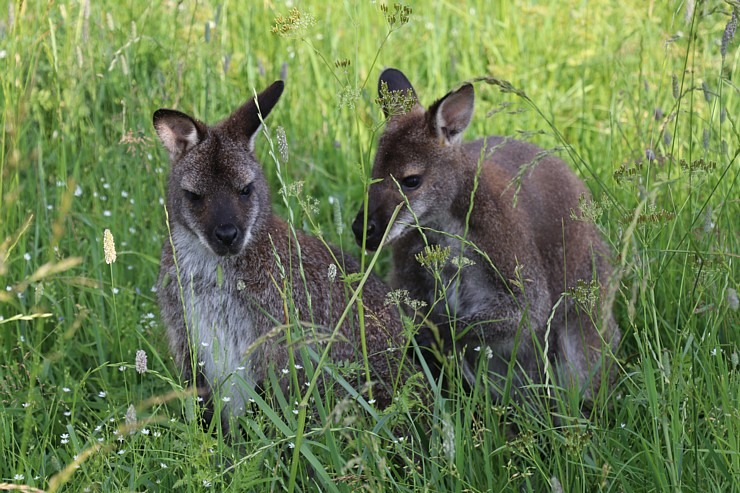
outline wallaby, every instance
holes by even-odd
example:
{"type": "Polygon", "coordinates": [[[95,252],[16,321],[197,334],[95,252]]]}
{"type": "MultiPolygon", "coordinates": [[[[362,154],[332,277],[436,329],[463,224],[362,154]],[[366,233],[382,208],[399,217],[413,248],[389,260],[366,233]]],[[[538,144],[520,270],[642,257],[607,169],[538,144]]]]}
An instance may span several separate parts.
{"type": "MultiPolygon", "coordinates": [[[[469,384],[475,377],[472,369],[482,353],[488,355],[488,373],[500,388],[492,392],[499,398],[505,377],[512,367],[515,396],[527,382],[544,382],[544,348],[560,385],[578,385],[588,397],[598,389],[606,369],[603,355],[612,355],[621,337],[607,301],[601,301],[591,310],[567,294],[578,288],[595,287],[595,296],[604,298],[604,286],[611,273],[608,248],[594,224],[571,218],[571,210],[578,211],[580,197],[590,197],[583,183],[562,160],[529,143],[495,136],[463,143],[462,136],[474,113],[474,87],[468,82],[424,110],[406,76],[396,69],[385,69],[379,79],[379,93],[387,123],[378,145],[367,200],[367,214],[362,207],[352,226],[357,242],[371,251],[379,248],[385,231],[392,253],[391,287],[407,289],[410,297],[427,303],[428,321],[439,328],[443,343],[466,349],[462,370],[469,384]],[[436,245],[444,255],[447,246],[450,254],[437,276],[420,262],[436,245]],[[395,222],[389,226],[389,220],[398,203],[405,203],[395,222]],[[519,191],[515,182],[518,175],[522,175],[519,191]]],[[[417,337],[419,345],[429,345],[432,332],[417,337]]]]}
{"type": "MultiPolygon", "coordinates": [[[[347,305],[349,287],[339,279],[342,273],[358,272],[358,263],[340,252],[327,249],[320,240],[292,230],[287,223],[272,213],[268,184],[253,149],[263,118],[267,117],[283,92],[283,81],[277,81],[215,126],[209,126],[177,110],[161,109],[153,114],[153,123],[160,140],[169,153],[171,164],[167,190],[170,237],[164,242],[158,286],[158,300],[174,358],[182,368],[185,380],[192,381],[209,397],[218,392],[223,402],[221,420],[226,428],[231,417],[243,414],[249,395],[246,388],[261,389],[268,376],[268,368],[274,368],[285,390],[289,383],[289,353],[294,351],[297,371],[305,373],[296,345],[289,347],[284,338],[286,324],[301,325],[305,342],[319,351],[317,339],[326,340],[347,305]],[[337,266],[339,274],[335,279],[328,273],[337,266]],[[298,313],[298,320],[288,313],[298,313]]],[[[367,350],[375,400],[380,408],[391,401],[393,383],[398,381],[403,351],[391,351],[406,344],[398,311],[384,302],[388,289],[379,279],[370,276],[363,288],[367,350]]],[[[329,354],[334,362],[362,363],[357,310],[356,305],[342,324],[338,340],[334,340],[329,354]]],[[[365,382],[363,373],[347,379],[360,390],[365,382]]]]}

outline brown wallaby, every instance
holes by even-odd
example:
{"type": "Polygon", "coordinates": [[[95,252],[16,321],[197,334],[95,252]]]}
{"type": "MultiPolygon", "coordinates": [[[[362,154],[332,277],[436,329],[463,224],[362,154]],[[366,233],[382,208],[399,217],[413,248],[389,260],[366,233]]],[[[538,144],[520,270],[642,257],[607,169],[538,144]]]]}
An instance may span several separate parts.
{"type": "MultiPolygon", "coordinates": [[[[223,402],[222,422],[228,427],[228,419],[244,412],[250,388],[262,388],[271,366],[286,389],[289,383],[289,356],[293,350],[297,371],[306,373],[295,344],[290,348],[281,329],[287,325],[300,326],[303,343],[315,347],[333,331],[348,303],[351,288],[339,279],[343,273],[358,272],[357,262],[329,249],[318,239],[293,231],[288,224],[272,213],[268,184],[254,152],[254,141],[262,123],[283,93],[283,81],[276,82],[215,126],[208,126],[179,111],[160,109],[153,116],[154,127],[171,160],[167,194],[170,236],[164,243],[161,259],[158,299],[172,351],[187,380],[194,379],[207,395],[219,394],[223,402]],[[340,274],[335,279],[330,273],[336,266],[340,274]]],[[[372,275],[364,286],[362,300],[365,306],[366,340],[371,377],[376,385],[371,389],[379,407],[391,401],[393,384],[398,381],[403,351],[391,351],[406,344],[398,311],[384,302],[388,289],[372,275]]],[[[357,308],[353,306],[331,347],[330,356],[336,362],[362,363],[357,308]]],[[[346,380],[360,389],[365,382],[364,372],[346,380]]]]}
{"type": "MultiPolygon", "coordinates": [[[[461,136],[471,120],[474,108],[474,87],[468,83],[451,92],[424,110],[407,78],[399,70],[387,69],[380,76],[378,92],[388,122],[379,142],[372,173],[373,182],[368,190],[367,213],[361,208],[352,226],[358,243],[371,250],[377,249],[387,228],[393,263],[390,287],[407,289],[411,297],[428,303],[428,320],[438,327],[443,341],[467,348],[462,366],[467,380],[474,378],[470,368],[484,348],[490,376],[501,385],[510,368],[514,368],[513,385],[519,391],[528,379],[536,383],[544,381],[544,349],[561,385],[579,385],[588,396],[597,390],[606,371],[603,355],[610,355],[621,339],[608,302],[598,302],[592,310],[566,293],[592,286],[597,299],[610,274],[609,250],[594,224],[570,218],[571,210],[578,210],[579,197],[589,197],[584,184],[562,161],[532,144],[496,136],[464,143],[461,136]],[[398,203],[406,203],[393,225],[388,225],[390,217],[398,203]],[[436,275],[428,265],[436,261],[439,268],[436,275]],[[400,110],[405,98],[411,104],[400,110]],[[514,180],[521,175],[520,190],[514,180]]],[[[419,344],[428,345],[431,332],[418,338],[419,344]]]]}

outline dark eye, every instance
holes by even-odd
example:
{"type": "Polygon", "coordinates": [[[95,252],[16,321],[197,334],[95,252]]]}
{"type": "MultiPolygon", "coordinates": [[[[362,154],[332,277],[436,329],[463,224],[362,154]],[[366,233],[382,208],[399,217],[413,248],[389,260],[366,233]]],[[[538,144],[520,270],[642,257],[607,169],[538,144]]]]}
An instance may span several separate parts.
{"type": "Polygon", "coordinates": [[[417,175],[412,175],[403,179],[401,183],[403,190],[413,190],[419,187],[421,183],[421,177],[417,175]]]}
{"type": "Polygon", "coordinates": [[[252,192],[253,188],[252,184],[251,183],[241,189],[240,192],[241,197],[245,198],[250,196],[252,192]]]}
{"type": "Polygon", "coordinates": [[[183,189],[183,192],[185,196],[189,201],[193,202],[197,202],[201,200],[203,196],[185,189],[183,189]]]}

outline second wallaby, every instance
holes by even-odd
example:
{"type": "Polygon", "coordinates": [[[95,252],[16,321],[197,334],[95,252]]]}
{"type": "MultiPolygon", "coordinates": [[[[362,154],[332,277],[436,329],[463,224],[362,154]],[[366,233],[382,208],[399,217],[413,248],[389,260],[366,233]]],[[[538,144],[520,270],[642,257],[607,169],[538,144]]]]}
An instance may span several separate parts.
{"type": "MultiPolygon", "coordinates": [[[[176,110],[160,109],[153,116],[154,127],[171,160],[167,194],[170,236],[163,244],[158,291],[158,299],[173,354],[186,378],[210,395],[217,393],[223,402],[222,420],[227,427],[229,418],[244,413],[250,389],[262,388],[271,366],[286,388],[290,379],[287,371],[292,351],[297,371],[305,371],[297,348],[306,343],[318,352],[340,319],[354,288],[341,281],[342,275],[359,271],[357,262],[338,251],[328,249],[321,241],[293,229],[272,212],[269,187],[253,149],[259,129],[283,92],[283,81],[276,82],[213,127],[176,110]],[[292,324],[302,338],[288,346],[285,327],[292,324]]],[[[366,342],[374,396],[379,407],[391,401],[394,383],[399,381],[404,352],[400,350],[406,342],[398,312],[384,303],[388,288],[374,276],[364,286],[362,299],[366,316],[366,342]]],[[[357,309],[353,305],[330,349],[332,362],[363,363],[357,309]]],[[[346,379],[359,390],[365,385],[364,371],[346,379]]]]}
{"type": "MultiPolygon", "coordinates": [[[[510,368],[514,368],[513,383],[516,392],[528,382],[543,383],[545,367],[549,364],[560,385],[578,385],[587,397],[598,389],[613,363],[608,359],[621,337],[603,293],[611,271],[608,249],[595,224],[571,218],[571,210],[578,211],[579,201],[589,197],[586,187],[562,160],[529,143],[495,136],[464,143],[461,136],[473,117],[475,88],[469,82],[435,102],[427,109],[422,107],[412,86],[404,74],[395,69],[385,69],[379,79],[380,100],[388,122],[377,147],[366,209],[361,209],[352,226],[358,243],[370,250],[378,249],[386,229],[393,260],[390,287],[407,289],[411,297],[427,303],[426,319],[439,329],[442,341],[466,351],[462,361],[467,379],[474,379],[473,367],[484,353],[498,397],[510,368]],[[592,288],[593,307],[574,298],[573,291],[592,288]],[[394,224],[388,224],[396,205],[405,203],[394,224]]],[[[432,344],[424,334],[418,338],[419,344],[432,344]]]]}

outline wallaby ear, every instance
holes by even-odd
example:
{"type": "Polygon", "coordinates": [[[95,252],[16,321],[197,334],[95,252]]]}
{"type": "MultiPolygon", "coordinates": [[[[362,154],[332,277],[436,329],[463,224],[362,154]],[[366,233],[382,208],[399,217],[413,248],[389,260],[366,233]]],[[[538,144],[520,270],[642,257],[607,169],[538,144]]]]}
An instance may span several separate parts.
{"type": "Polygon", "coordinates": [[[256,96],[248,101],[238,109],[220,125],[233,137],[237,139],[247,139],[248,146],[249,150],[253,150],[254,144],[254,139],[263,121],[269,114],[279,99],[284,89],[284,81],[278,80],[256,96]]]}
{"type": "Polygon", "coordinates": [[[153,125],[161,141],[170,154],[171,159],[178,157],[199,143],[205,136],[207,132],[206,126],[200,122],[181,112],[175,110],[165,109],[159,109],[153,115],[153,125]]]}
{"type": "Polygon", "coordinates": [[[415,105],[419,104],[417,95],[412,85],[406,76],[399,70],[392,68],[387,68],[381,73],[378,83],[378,92],[380,104],[386,118],[401,113],[406,113],[415,105]]]}
{"type": "Polygon", "coordinates": [[[469,124],[471,120],[474,109],[474,101],[475,97],[473,85],[468,82],[458,89],[449,93],[431,106],[428,111],[428,119],[432,132],[436,134],[438,138],[449,144],[458,144],[462,139],[462,134],[469,124]]]}

